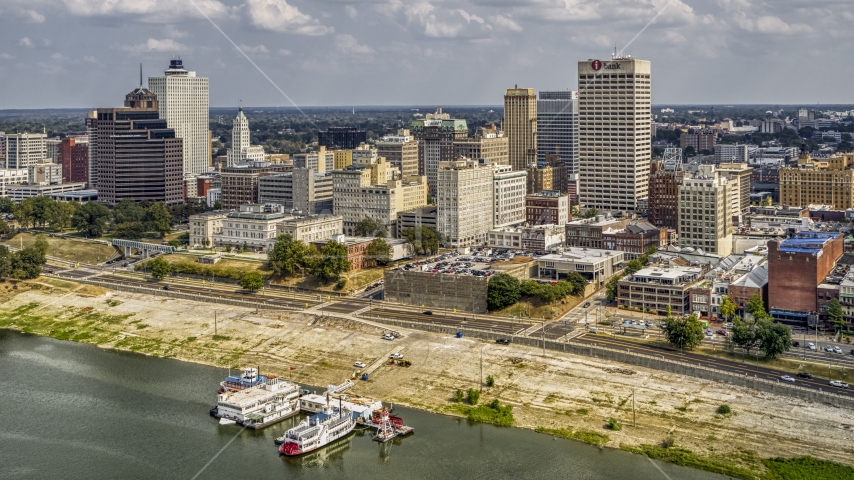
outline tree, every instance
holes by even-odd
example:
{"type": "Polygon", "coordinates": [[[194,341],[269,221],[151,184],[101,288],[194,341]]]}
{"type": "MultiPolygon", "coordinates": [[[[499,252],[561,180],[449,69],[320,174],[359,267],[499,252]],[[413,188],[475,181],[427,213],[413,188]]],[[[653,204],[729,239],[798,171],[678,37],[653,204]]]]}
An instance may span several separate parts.
{"type": "Polygon", "coordinates": [[[27,201],[31,199],[26,199],[13,207],[13,215],[23,229],[27,229],[35,223],[35,218],[32,201],[27,201]]]}
{"type": "Polygon", "coordinates": [[[573,287],[572,293],[576,295],[583,295],[587,285],[587,281],[580,273],[576,272],[570,272],[567,276],[567,280],[573,287]]]}
{"type": "Polygon", "coordinates": [[[387,266],[391,261],[391,248],[386,241],[381,238],[374,238],[367,247],[365,253],[370,266],[380,265],[381,266],[387,266]]]}
{"type": "Polygon", "coordinates": [[[751,350],[759,346],[760,342],[760,338],[757,336],[756,327],[757,321],[754,319],[741,319],[736,317],[733,323],[733,327],[731,331],[731,340],[734,345],[744,349],[749,356],[751,350]]]}
{"type": "Polygon", "coordinates": [[[172,216],[162,202],[156,202],[149,207],[145,213],[145,220],[144,225],[147,230],[158,233],[161,238],[172,231],[172,216]]]}
{"type": "Polygon", "coordinates": [[[772,318],[769,316],[762,319],[757,326],[756,333],[759,343],[759,347],[763,352],[767,358],[772,359],[784,353],[790,349],[792,341],[790,328],[779,323],[775,323],[772,318]]]}
{"type": "Polygon", "coordinates": [[[5,279],[9,278],[12,274],[13,271],[12,266],[12,254],[6,246],[0,244],[0,278],[5,279]]]}
{"type": "Polygon", "coordinates": [[[696,155],[696,151],[695,147],[688,145],[683,154],[687,157],[691,157],[696,155]]]}
{"type": "Polygon", "coordinates": [[[11,214],[13,212],[15,205],[13,201],[7,197],[0,197],[0,213],[11,214]]]}
{"type": "Polygon", "coordinates": [[[627,275],[631,275],[638,271],[642,269],[644,265],[640,258],[636,258],[626,263],[625,274],[627,275]]]}
{"type": "Polygon", "coordinates": [[[38,277],[42,271],[42,266],[46,261],[46,255],[48,244],[43,235],[39,235],[33,245],[27,247],[10,255],[10,263],[9,267],[10,275],[19,279],[30,279],[38,277]]]}
{"type": "Polygon", "coordinates": [[[57,227],[62,231],[71,226],[71,222],[73,215],[80,206],[78,202],[56,202],[55,207],[55,219],[51,226],[57,227]]]}
{"type": "Polygon", "coordinates": [[[386,226],[381,222],[371,217],[367,217],[359,221],[356,225],[353,232],[354,236],[386,238],[388,232],[386,226]]]}
{"type": "Polygon", "coordinates": [[[772,196],[764,196],[760,202],[760,206],[771,206],[773,205],[773,201],[771,197],[772,196]]]}
{"type": "Polygon", "coordinates": [[[259,273],[254,271],[252,272],[246,272],[242,277],[240,283],[241,287],[254,293],[261,289],[263,286],[263,279],[259,273]]]}
{"type": "Polygon", "coordinates": [[[216,200],[214,203],[214,207],[213,205],[214,210],[221,210],[222,208],[222,204],[220,200],[216,200]]]}
{"type": "Polygon", "coordinates": [[[720,308],[720,312],[723,318],[727,320],[731,319],[734,315],[736,311],[737,307],[731,296],[725,295],[721,301],[720,308]]]}
{"type": "Polygon", "coordinates": [[[137,202],[129,199],[124,199],[115,204],[113,211],[114,224],[121,225],[127,223],[138,223],[141,225],[145,219],[146,211],[144,207],[137,202]]]}
{"type": "Polygon", "coordinates": [[[412,245],[417,254],[419,252],[425,254],[429,253],[435,255],[438,251],[439,247],[445,240],[442,234],[432,227],[421,227],[406,229],[400,232],[400,236],[406,239],[409,244],[412,245]]]}
{"type": "Polygon", "coordinates": [[[145,230],[141,222],[134,221],[132,222],[126,222],[117,226],[115,232],[115,237],[130,240],[139,240],[144,236],[145,230]]]}
{"type": "Polygon", "coordinates": [[[303,271],[311,266],[310,262],[318,252],[313,246],[300,241],[294,241],[290,234],[283,234],[278,236],[273,247],[268,253],[269,265],[275,274],[283,277],[295,274],[299,270],[303,271]]]}
{"type": "Polygon", "coordinates": [[[71,221],[72,227],[90,237],[99,237],[103,234],[106,227],[106,222],[110,215],[110,211],[104,206],[95,202],[91,201],[85,204],[75,211],[71,221]]]}
{"type": "Polygon", "coordinates": [[[150,268],[151,274],[154,279],[160,280],[164,278],[170,274],[172,270],[171,264],[161,255],[148,262],[147,266],[150,268]]]}
{"type": "Polygon", "coordinates": [[[705,336],[702,325],[695,314],[691,314],[690,316],[681,318],[675,318],[669,317],[664,320],[664,333],[670,343],[681,348],[692,349],[699,346],[705,336]]]}
{"type": "Polygon", "coordinates": [[[837,331],[845,328],[846,324],[845,313],[838,298],[832,298],[827,306],[827,316],[830,323],[836,327],[837,331]]]}
{"type": "Polygon", "coordinates": [[[14,232],[13,231],[6,221],[2,219],[0,219],[0,237],[5,237],[10,235],[14,232]]]}
{"type": "Polygon", "coordinates": [[[606,285],[606,297],[608,301],[613,301],[616,299],[617,295],[618,282],[622,277],[622,275],[613,275],[609,280],[606,285]]]}
{"type": "Polygon", "coordinates": [[[595,217],[598,213],[598,210],[595,208],[590,208],[581,214],[582,219],[583,218],[591,218],[595,217]]]}
{"type": "Polygon", "coordinates": [[[495,275],[489,280],[487,294],[487,305],[489,310],[500,310],[516,303],[521,299],[521,282],[517,278],[505,273],[500,273],[495,275]]]}
{"type": "Polygon", "coordinates": [[[351,266],[350,262],[347,258],[348,253],[347,246],[341,243],[334,241],[330,241],[321,248],[315,260],[311,262],[311,274],[321,279],[326,282],[332,279],[337,279],[341,273],[349,270],[351,266]]]}
{"type": "Polygon", "coordinates": [[[745,311],[751,314],[754,318],[758,318],[762,316],[766,313],[764,303],[759,294],[755,292],[750,299],[745,307],[745,311]]]}

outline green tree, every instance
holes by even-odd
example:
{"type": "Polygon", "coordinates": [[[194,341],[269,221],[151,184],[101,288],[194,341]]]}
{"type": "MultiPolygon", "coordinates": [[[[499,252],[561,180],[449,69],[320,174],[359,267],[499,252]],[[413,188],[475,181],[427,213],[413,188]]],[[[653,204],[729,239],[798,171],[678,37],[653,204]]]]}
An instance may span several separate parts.
{"type": "Polygon", "coordinates": [[[750,314],[755,318],[761,317],[765,315],[765,308],[764,303],[758,293],[754,293],[750,299],[745,307],[745,311],[750,314]]]}
{"type": "Polygon", "coordinates": [[[71,222],[73,215],[80,206],[78,202],[56,202],[55,207],[55,219],[52,225],[63,231],[67,228],[71,227],[71,222]]]}
{"type": "Polygon", "coordinates": [[[472,405],[476,405],[478,403],[480,396],[480,391],[475,389],[468,389],[467,395],[469,403],[472,405]]]}
{"type": "Polygon", "coordinates": [[[381,266],[388,266],[391,262],[391,248],[386,241],[381,238],[374,238],[367,247],[365,253],[370,266],[380,265],[381,266]]]}
{"type": "Polygon", "coordinates": [[[406,239],[409,244],[412,245],[416,253],[430,254],[434,255],[437,253],[440,246],[444,241],[444,237],[436,230],[431,227],[422,227],[406,229],[400,232],[400,236],[406,239]]]}
{"type": "Polygon", "coordinates": [[[618,283],[622,276],[623,275],[613,275],[606,284],[606,297],[608,301],[614,301],[617,297],[617,293],[618,283]]]}
{"type": "Polygon", "coordinates": [[[745,350],[749,356],[751,350],[760,345],[760,339],[757,334],[757,322],[756,318],[752,319],[741,319],[736,317],[733,322],[733,326],[731,332],[731,340],[733,344],[745,350]]]}
{"type": "Polygon", "coordinates": [[[142,223],[134,221],[132,222],[126,222],[118,225],[115,230],[115,236],[121,239],[134,240],[139,240],[144,236],[145,230],[142,223]]]}
{"type": "Polygon", "coordinates": [[[25,199],[21,202],[13,207],[13,214],[18,223],[22,228],[27,229],[32,225],[34,225],[35,220],[35,216],[31,199],[25,199]]]}
{"type": "Polygon", "coordinates": [[[581,214],[582,219],[583,218],[592,218],[598,215],[598,210],[595,208],[590,208],[581,214]]]}
{"type": "Polygon", "coordinates": [[[12,254],[6,246],[0,244],[0,278],[5,279],[9,278],[12,274],[13,271],[12,266],[12,254]]]}
{"type": "Polygon", "coordinates": [[[687,317],[677,318],[667,317],[664,322],[664,333],[670,343],[681,348],[692,349],[699,346],[705,336],[702,325],[694,313],[687,317]]]}
{"type": "Polygon", "coordinates": [[[576,272],[570,272],[567,276],[567,280],[573,287],[572,293],[576,295],[583,295],[585,291],[587,285],[587,281],[580,273],[576,272]]]}
{"type": "Polygon", "coordinates": [[[7,197],[0,197],[0,213],[11,214],[13,212],[15,205],[13,201],[7,197]]]}
{"type": "Polygon", "coordinates": [[[11,276],[20,279],[30,279],[38,277],[42,271],[42,266],[46,261],[46,253],[48,245],[43,235],[39,235],[33,245],[26,247],[18,252],[13,253],[10,258],[10,266],[11,276]]]}
{"type": "Polygon", "coordinates": [[[773,201],[771,197],[770,196],[766,196],[765,198],[764,196],[760,202],[760,206],[764,206],[768,207],[773,205],[773,201]]]}
{"type": "Polygon", "coordinates": [[[735,314],[737,307],[731,296],[725,295],[721,301],[720,308],[720,312],[723,318],[727,320],[731,319],[735,314]]]}
{"type": "Polygon", "coordinates": [[[756,336],[759,342],[759,347],[764,354],[766,358],[773,359],[789,350],[792,342],[791,329],[784,325],[774,322],[772,318],[768,316],[759,321],[756,331],[756,336]]]}
{"type": "Polygon", "coordinates": [[[642,269],[644,265],[640,258],[635,258],[627,263],[625,269],[625,275],[631,275],[638,271],[642,269]]]}
{"type": "Polygon", "coordinates": [[[354,228],[354,236],[386,238],[388,232],[386,226],[381,222],[371,217],[367,217],[359,221],[354,228]]]}
{"type": "Polygon", "coordinates": [[[144,225],[146,230],[155,232],[162,238],[172,231],[172,218],[170,213],[163,203],[157,202],[151,205],[146,211],[144,225]]]}
{"type": "Polygon", "coordinates": [[[332,279],[337,279],[341,273],[349,270],[351,266],[350,262],[347,258],[348,253],[347,246],[341,243],[334,241],[330,241],[321,248],[315,260],[311,262],[311,274],[321,279],[326,282],[332,279]]]}
{"type": "Polygon", "coordinates": [[[275,274],[281,276],[289,276],[294,274],[299,270],[303,271],[311,266],[310,262],[318,252],[313,246],[300,241],[294,241],[292,235],[288,234],[283,234],[278,236],[273,247],[268,253],[269,265],[275,274]]]}
{"type": "Polygon", "coordinates": [[[846,327],[845,313],[838,298],[832,298],[827,306],[827,316],[830,323],[836,327],[837,331],[838,331],[846,327]]]}
{"type": "Polygon", "coordinates": [[[495,275],[489,280],[487,294],[487,305],[489,310],[500,310],[516,303],[521,299],[521,282],[515,277],[505,273],[500,273],[495,275]]]}
{"type": "Polygon", "coordinates": [[[76,210],[72,217],[71,223],[73,228],[82,233],[84,233],[89,237],[98,237],[102,236],[105,230],[107,220],[110,216],[110,211],[104,206],[95,202],[90,201],[76,210]]]}
{"type": "Polygon", "coordinates": [[[0,237],[4,237],[9,236],[13,233],[12,229],[6,221],[2,219],[0,219],[0,237]]]}
{"type": "Polygon", "coordinates": [[[263,279],[259,273],[253,271],[251,272],[246,272],[242,277],[240,283],[241,287],[254,293],[264,287],[263,279]]]}
{"type": "Polygon", "coordinates": [[[170,274],[172,270],[171,264],[161,255],[148,262],[147,267],[150,269],[152,277],[158,280],[160,280],[164,278],[170,274]]]}
{"type": "Polygon", "coordinates": [[[137,202],[129,199],[124,199],[116,203],[113,212],[114,223],[117,225],[121,225],[127,223],[137,223],[142,224],[145,219],[146,211],[144,207],[137,202]]]}
{"type": "Polygon", "coordinates": [[[213,205],[214,210],[221,210],[222,208],[222,204],[220,200],[216,200],[214,203],[214,207],[213,205]]]}

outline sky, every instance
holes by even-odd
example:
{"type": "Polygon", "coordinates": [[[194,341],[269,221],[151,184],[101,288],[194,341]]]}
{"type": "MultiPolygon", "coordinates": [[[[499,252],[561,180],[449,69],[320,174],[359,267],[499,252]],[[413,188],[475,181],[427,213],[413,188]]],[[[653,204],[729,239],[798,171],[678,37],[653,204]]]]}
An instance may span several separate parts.
{"type": "Polygon", "coordinates": [[[653,104],[787,104],[854,103],[854,27],[854,0],[839,0],[1,0],[0,11],[0,109],[106,107],[120,105],[126,93],[137,87],[140,62],[146,77],[160,75],[175,54],[182,58],[186,68],[210,79],[211,106],[285,106],[293,102],[300,106],[418,105],[501,105],[505,88],[522,87],[544,90],[577,89],[577,61],[609,58],[615,49],[652,62],[653,104]],[[240,50],[264,72],[259,72],[240,50]]]}

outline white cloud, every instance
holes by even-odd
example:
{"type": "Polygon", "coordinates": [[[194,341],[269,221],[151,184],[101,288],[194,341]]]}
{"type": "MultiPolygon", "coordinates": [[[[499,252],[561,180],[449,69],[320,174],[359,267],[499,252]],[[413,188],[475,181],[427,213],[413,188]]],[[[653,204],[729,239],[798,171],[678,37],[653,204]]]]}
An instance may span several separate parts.
{"type": "MultiPolygon", "coordinates": [[[[74,15],[86,17],[126,17],[130,20],[147,22],[172,24],[185,18],[204,18],[190,1],[158,0],[62,0],[68,12],[74,15]]],[[[200,10],[212,18],[226,16],[231,9],[217,0],[193,0],[200,10]]]]}
{"type": "Polygon", "coordinates": [[[354,6],[350,5],[346,5],[344,8],[346,13],[352,18],[356,18],[358,14],[358,12],[354,6]]]}
{"type": "Polygon", "coordinates": [[[18,41],[19,46],[29,47],[33,47],[33,42],[27,37],[23,37],[18,41]]]}
{"type": "Polygon", "coordinates": [[[25,22],[30,23],[40,24],[45,22],[45,16],[34,10],[25,10],[20,12],[19,16],[24,19],[25,22]]]}
{"type": "Polygon", "coordinates": [[[150,37],[145,44],[122,46],[122,50],[140,53],[151,52],[192,53],[192,48],[177,42],[171,39],[158,40],[150,37]]]}
{"type": "Polygon", "coordinates": [[[66,58],[65,56],[58,52],[51,55],[51,58],[55,60],[61,60],[66,58]]]}
{"type": "Polygon", "coordinates": [[[340,34],[336,36],[336,44],[339,49],[347,53],[362,54],[370,54],[375,52],[371,47],[364,45],[360,45],[356,39],[356,38],[348,34],[340,34]]]}
{"type": "Polygon", "coordinates": [[[290,56],[294,53],[291,50],[280,48],[277,54],[281,56],[290,56]]]}
{"type": "Polygon", "coordinates": [[[83,61],[89,63],[97,63],[97,61],[95,57],[86,55],[83,57],[83,61]]]}
{"type": "Polygon", "coordinates": [[[463,31],[463,26],[458,24],[454,25],[437,21],[434,17],[426,21],[426,23],[424,32],[426,36],[438,38],[451,38],[456,37],[463,31]]]}
{"type": "Polygon", "coordinates": [[[301,13],[298,8],[288,4],[286,0],[247,0],[248,12],[251,23],[256,27],[266,30],[303,35],[323,35],[334,32],[334,28],[321,25],[319,21],[306,14],[301,13]]]}
{"type": "Polygon", "coordinates": [[[469,24],[473,21],[482,24],[484,23],[484,19],[474,14],[470,14],[465,11],[466,10],[459,9],[455,10],[452,10],[452,12],[456,12],[460,14],[469,24]]]}
{"type": "Polygon", "coordinates": [[[788,24],[778,17],[768,15],[770,16],[763,16],[756,20],[756,30],[762,33],[773,34],[793,35],[798,34],[811,33],[812,29],[809,25],[801,24],[788,24]]]}
{"type": "Polygon", "coordinates": [[[240,44],[240,49],[244,52],[248,54],[255,54],[260,55],[269,53],[268,49],[264,45],[252,46],[247,45],[243,44],[240,44]]]}
{"type": "Polygon", "coordinates": [[[15,59],[15,57],[6,53],[0,53],[0,60],[11,60],[15,59]]]}
{"type": "Polygon", "coordinates": [[[166,37],[174,39],[179,39],[187,37],[189,34],[185,31],[178,30],[174,25],[167,25],[163,28],[163,32],[166,37]]]}
{"type": "Polygon", "coordinates": [[[490,22],[501,29],[512,30],[510,31],[520,32],[524,29],[516,22],[512,19],[506,16],[502,15],[495,15],[488,17],[490,22]]]}

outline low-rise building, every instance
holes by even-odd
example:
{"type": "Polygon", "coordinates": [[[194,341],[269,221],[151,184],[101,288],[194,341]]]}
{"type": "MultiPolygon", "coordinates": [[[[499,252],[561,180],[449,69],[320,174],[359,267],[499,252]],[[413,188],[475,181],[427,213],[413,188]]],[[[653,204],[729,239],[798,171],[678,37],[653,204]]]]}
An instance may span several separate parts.
{"type": "Polygon", "coordinates": [[[562,250],[565,243],[565,230],[562,226],[552,225],[539,225],[530,227],[497,229],[489,232],[487,244],[489,248],[523,250],[531,252],[551,252],[562,250]]]}
{"type": "Polygon", "coordinates": [[[12,185],[20,185],[28,182],[29,177],[27,168],[20,169],[0,169],[0,196],[8,196],[6,189],[12,185]]]}
{"type": "Polygon", "coordinates": [[[28,176],[28,182],[33,185],[57,185],[63,183],[62,165],[57,163],[38,163],[27,166],[28,176]]]}
{"type": "Polygon", "coordinates": [[[403,230],[412,229],[420,227],[428,227],[438,231],[437,226],[437,206],[432,205],[418,208],[398,213],[397,227],[396,231],[399,236],[403,230]]]}
{"type": "Polygon", "coordinates": [[[575,220],[566,224],[567,247],[576,247],[605,249],[604,232],[608,230],[616,231],[624,229],[630,222],[631,220],[627,218],[621,219],[616,219],[606,215],[598,215],[592,218],[575,220]]]}
{"type": "Polygon", "coordinates": [[[671,315],[677,316],[691,314],[690,303],[690,291],[703,277],[704,270],[699,267],[646,267],[618,281],[617,290],[617,302],[620,307],[654,312],[660,315],[666,315],[669,306],[671,315]]]}
{"type": "MultiPolygon", "coordinates": [[[[369,237],[362,237],[346,236],[342,234],[338,234],[329,239],[311,242],[319,249],[331,241],[333,241],[344,244],[347,248],[347,260],[350,261],[352,271],[363,269],[371,266],[372,260],[367,253],[368,246],[376,239],[369,237]]],[[[415,253],[413,247],[406,240],[400,239],[386,238],[382,240],[390,246],[390,259],[394,261],[412,257],[415,253]]]]}
{"type": "Polygon", "coordinates": [[[625,257],[624,252],[575,247],[566,249],[562,254],[545,255],[537,259],[538,269],[538,277],[542,279],[561,280],[566,279],[569,273],[575,272],[580,274],[596,287],[601,286],[618,271],[616,266],[624,261],[625,257]]]}
{"type": "Polygon", "coordinates": [[[543,191],[527,195],[525,199],[526,215],[526,221],[528,225],[554,225],[563,226],[570,221],[570,204],[568,195],[562,193],[558,191],[550,190],[552,191],[543,191]]]}
{"type": "Polygon", "coordinates": [[[276,225],[277,236],[284,234],[290,234],[295,241],[301,241],[309,243],[328,240],[337,235],[341,235],[343,231],[343,219],[341,216],[324,214],[326,215],[316,215],[296,216],[285,219],[276,225]]]}
{"type": "Polygon", "coordinates": [[[230,212],[228,211],[218,210],[192,215],[188,218],[189,227],[188,231],[189,235],[189,246],[195,248],[213,246],[215,241],[215,237],[222,234],[223,223],[230,212]]]}
{"type": "Polygon", "coordinates": [[[646,252],[651,248],[657,249],[663,246],[667,245],[667,229],[657,227],[646,221],[638,221],[630,224],[619,230],[611,229],[610,228],[602,232],[603,248],[610,250],[619,250],[627,253],[627,259],[632,259],[646,252]]]}
{"type": "Polygon", "coordinates": [[[48,185],[14,185],[6,187],[6,196],[10,198],[13,202],[18,203],[27,198],[42,196],[52,197],[61,194],[85,189],[86,183],[64,183],[66,184],[48,185]]]}
{"type": "Polygon", "coordinates": [[[283,206],[272,204],[246,204],[240,206],[238,211],[229,212],[223,221],[221,233],[214,235],[214,245],[219,246],[231,245],[236,246],[245,246],[256,249],[263,250],[269,249],[274,242],[277,235],[277,225],[287,217],[283,206]]]}

